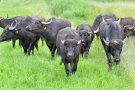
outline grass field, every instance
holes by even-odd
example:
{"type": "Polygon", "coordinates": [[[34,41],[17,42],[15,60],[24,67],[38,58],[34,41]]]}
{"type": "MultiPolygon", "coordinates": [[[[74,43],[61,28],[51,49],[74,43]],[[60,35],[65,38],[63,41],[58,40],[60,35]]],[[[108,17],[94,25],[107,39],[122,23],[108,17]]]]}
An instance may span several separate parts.
{"type": "MultiPolygon", "coordinates": [[[[39,46],[39,51],[35,51],[35,55],[28,56],[23,54],[23,50],[19,46],[17,42],[16,47],[17,48],[13,49],[10,42],[6,42],[0,43],[0,90],[134,90],[135,88],[135,37],[130,37],[126,43],[123,48],[123,52],[122,52],[120,65],[113,64],[113,68],[111,72],[108,72],[107,60],[102,46],[99,39],[98,41],[95,36],[95,38],[90,51],[88,60],[86,60],[80,56],[78,65],[78,69],[75,75],[72,75],[68,80],[66,77],[64,65],[59,65],[60,61],[60,57],[56,56],[52,59],[48,48],[46,46],[42,46],[40,41],[39,46]]],[[[0,5],[0,16],[6,17],[7,13],[11,17],[19,15],[28,16],[35,15],[39,15],[43,16],[47,19],[52,16],[65,18],[70,20],[72,23],[74,28],[79,24],[83,22],[87,22],[92,25],[94,20],[97,15],[103,13],[112,12],[116,14],[117,16],[122,17],[128,16],[135,17],[135,2],[123,2],[115,0],[117,2],[106,2],[106,0],[102,0],[99,2],[88,0],[74,0],[1,0],[0,5]]],[[[2,32],[1,28],[0,32],[2,32]]]]}

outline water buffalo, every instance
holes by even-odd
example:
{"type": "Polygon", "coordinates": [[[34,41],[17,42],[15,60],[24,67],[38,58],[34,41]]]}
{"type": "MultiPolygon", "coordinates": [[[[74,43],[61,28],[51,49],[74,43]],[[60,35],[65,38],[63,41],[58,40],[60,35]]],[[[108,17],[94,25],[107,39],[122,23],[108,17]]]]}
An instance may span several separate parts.
{"type": "Polygon", "coordinates": [[[51,18],[46,21],[40,22],[41,21],[34,23],[33,23],[26,27],[28,28],[25,29],[28,29],[26,30],[40,35],[43,36],[49,49],[51,53],[52,57],[54,57],[55,52],[56,48],[56,44],[55,43],[57,35],[58,32],[62,29],[66,27],[71,27],[71,24],[68,20],[56,18],[51,18]]]}
{"type": "MultiPolygon", "coordinates": [[[[0,27],[4,29],[5,29],[7,25],[11,25],[11,23],[15,21],[15,20],[19,23],[27,18],[23,16],[15,16],[17,17],[9,18],[2,18],[1,16],[0,21],[0,27]]],[[[16,38],[13,38],[12,41],[13,42],[12,45],[14,49],[15,47],[16,38]]],[[[3,34],[5,32],[4,30],[3,34]]]]}
{"type": "MultiPolygon", "coordinates": [[[[0,18],[0,27],[4,29],[5,29],[7,25],[11,25],[11,23],[17,21],[17,24],[19,24],[24,21],[27,22],[36,22],[37,20],[40,21],[45,21],[45,19],[43,17],[39,16],[15,16],[17,17],[9,18],[0,18]]],[[[14,38],[12,38],[13,44],[12,42],[13,48],[15,47],[15,43],[17,39],[18,38],[15,38],[17,36],[13,36],[14,38]]],[[[10,40],[8,39],[2,39],[5,40],[10,40]]],[[[5,31],[2,32],[5,33],[5,31]]],[[[22,25],[22,24],[21,23],[21,25],[22,25]]],[[[12,33],[12,35],[13,35],[13,34],[12,33]]],[[[10,36],[9,35],[9,37],[10,37],[10,36]]],[[[43,40],[42,41],[43,43],[43,40]]]]}
{"type": "MultiPolygon", "coordinates": [[[[99,29],[100,23],[102,22],[102,18],[106,19],[104,20],[108,19],[117,20],[117,18],[115,14],[111,13],[107,13],[105,14],[101,14],[97,16],[92,27],[94,31],[100,30],[99,29]]],[[[99,33],[98,32],[96,33],[97,37],[99,37],[99,33]]]]}
{"type": "Polygon", "coordinates": [[[125,37],[133,34],[134,32],[134,27],[135,29],[134,23],[135,25],[135,19],[131,17],[126,17],[122,18],[119,19],[121,19],[120,23],[121,25],[124,29],[124,31],[125,37]]]}
{"type": "Polygon", "coordinates": [[[91,26],[89,24],[83,23],[79,25],[78,25],[76,29],[78,31],[81,38],[82,44],[81,51],[82,57],[84,53],[84,55],[87,59],[88,57],[88,55],[91,44],[94,38],[94,31],[93,31],[91,26]]]}
{"type": "Polygon", "coordinates": [[[120,20],[116,21],[110,20],[104,20],[104,19],[103,17],[102,23],[101,23],[99,28],[100,30],[99,29],[100,38],[106,54],[108,62],[109,68],[110,70],[112,67],[112,63],[111,54],[113,57],[115,63],[116,61],[117,65],[120,61],[120,56],[122,49],[124,41],[124,33],[123,29],[120,24],[120,20]]]}
{"type": "Polygon", "coordinates": [[[81,46],[80,47],[81,43],[81,38],[76,30],[72,29],[70,28],[72,27],[69,27],[65,28],[58,32],[57,38],[56,41],[56,45],[59,53],[61,57],[63,64],[64,62],[67,77],[68,77],[70,73],[75,73],[77,69],[77,65],[79,58],[79,54],[81,46]],[[70,69],[68,63],[70,63],[71,67],[70,69]]]}
{"type": "Polygon", "coordinates": [[[31,51],[33,51],[32,53],[34,54],[34,46],[35,46],[37,50],[38,48],[37,42],[38,42],[40,38],[40,36],[32,33],[25,30],[27,25],[29,25],[32,21],[31,22],[31,18],[28,17],[27,19],[18,24],[17,21],[16,21],[14,25],[12,23],[7,29],[6,27],[5,33],[2,34],[0,38],[0,40],[4,41],[4,40],[8,39],[12,39],[13,37],[17,37],[18,40],[19,38],[20,43],[24,50],[24,53],[30,55],[31,51]],[[10,32],[10,36],[9,34],[10,32]]]}

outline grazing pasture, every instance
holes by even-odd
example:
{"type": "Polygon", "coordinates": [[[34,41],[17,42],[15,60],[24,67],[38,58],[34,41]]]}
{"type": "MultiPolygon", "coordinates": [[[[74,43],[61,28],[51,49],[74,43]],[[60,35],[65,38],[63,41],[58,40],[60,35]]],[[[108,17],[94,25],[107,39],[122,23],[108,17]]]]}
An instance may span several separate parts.
{"type": "MultiPolygon", "coordinates": [[[[0,90],[134,90],[135,86],[135,37],[129,37],[128,41],[124,45],[121,57],[121,61],[119,65],[113,65],[112,71],[108,72],[107,60],[101,42],[95,37],[91,47],[89,55],[87,60],[80,55],[80,57],[78,65],[78,69],[75,75],[71,75],[67,80],[66,76],[64,66],[59,64],[61,59],[57,54],[53,60],[50,53],[46,45],[42,46],[41,42],[39,42],[39,51],[35,50],[35,54],[30,56],[24,54],[17,41],[15,49],[12,48],[12,41],[0,43],[0,90]]],[[[114,2],[110,2],[105,0],[101,0],[100,2],[89,0],[33,0],[1,0],[0,5],[0,16],[7,17],[5,16],[11,17],[20,15],[21,16],[25,16],[38,15],[43,16],[47,19],[53,16],[65,18],[72,22],[74,28],[81,23],[85,21],[92,25],[94,20],[96,16],[102,13],[106,13],[111,12],[115,13],[119,17],[123,17],[130,16],[135,18],[135,2],[128,2],[117,0],[114,2]]],[[[2,33],[2,29],[0,29],[0,33],[2,33]]]]}

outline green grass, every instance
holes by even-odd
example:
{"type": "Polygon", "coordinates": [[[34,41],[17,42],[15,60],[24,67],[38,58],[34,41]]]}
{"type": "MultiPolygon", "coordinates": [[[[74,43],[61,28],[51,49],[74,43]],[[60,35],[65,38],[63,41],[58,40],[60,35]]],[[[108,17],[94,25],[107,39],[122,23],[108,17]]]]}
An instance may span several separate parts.
{"type": "MultiPolygon", "coordinates": [[[[59,65],[61,57],[57,56],[52,60],[49,50],[46,45],[42,47],[41,42],[39,44],[39,51],[35,51],[35,55],[28,56],[23,54],[23,49],[19,47],[18,42],[15,47],[17,48],[13,49],[10,42],[6,42],[0,43],[0,90],[134,90],[135,86],[135,47],[134,49],[135,42],[135,38],[131,36],[126,43],[123,48],[123,52],[122,52],[120,65],[113,64],[113,68],[111,72],[108,72],[107,60],[102,46],[100,41],[95,38],[89,53],[89,58],[90,59],[86,60],[80,56],[78,65],[78,69],[75,75],[71,75],[69,79],[66,78],[66,74],[65,72],[64,65],[59,65]]],[[[47,19],[50,17],[55,16],[69,19],[75,27],[82,22],[87,22],[92,25],[95,18],[98,14],[110,12],[114,12],[118,16],[129,16],[135,17],[135,12],[134,14],[135,6],[134,8],[135,2],[105,2],[99,1],[101,2],[96,2],[88,0],[85,2],[82,0],[40,0],[36,1],[32,0],[3,0],[0,4],[0,15],[6,17],[7,12],[11,18],[12,17],[18,15],[30,16],[31,15],[39,15],[43,16],[47,19]]],[[[0,32],[2,32],[2,28],[1,30],[0,32]]]]}

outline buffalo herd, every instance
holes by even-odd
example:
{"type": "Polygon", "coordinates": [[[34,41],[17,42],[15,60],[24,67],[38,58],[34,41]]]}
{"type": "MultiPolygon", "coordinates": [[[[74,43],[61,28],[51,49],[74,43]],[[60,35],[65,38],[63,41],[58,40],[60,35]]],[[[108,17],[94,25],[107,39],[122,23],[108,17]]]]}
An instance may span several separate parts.
{"type": "Polygon", "coordinates": [[[44,45],[45,40],[46,44],[50,51],[52,58],[55,56],[55,52],[57,49],[57,53],[61,56],[61,64],[63,63],[64,64],[67,77],[71,74],[76,72],[79,59],[79,54],[81,54],[84,58],[88,59],[89,51],[90,48],[96,34],[98,40],[100,38],[101,41],[106,54],[109,70],[113,69],[112,68],[112,59],[113,57],[113,61],[117,64],[119,64],[120,60],[120,53],[121,55],[123,45],[129,36],[130,35],[135,35],[135,19],[131,17],[118,18],[115,14],[111,13],[107,13],[105,14],[101,14],[96,17],[94,22],[92,26],[91,25],[87,23],[83,23],[77,26],[74,30],[71,25],[70,21],[67,20],[62,18],[55,18],[53,17],[47,20],[40,16],[18,16],[11,18],[6,18],[0,17],[0,27],[4,29],[0,37],[0,42],[12,40],[12,45],[14,49],[15,47],[15,43],[17,39],[19,42],[20,47],[22,47],[24,51],[24,53],[29,55],[34,54],[34,49],[38,49],[38,43],[40,39],[42,41],[42,45],[44,45]]]}

